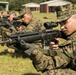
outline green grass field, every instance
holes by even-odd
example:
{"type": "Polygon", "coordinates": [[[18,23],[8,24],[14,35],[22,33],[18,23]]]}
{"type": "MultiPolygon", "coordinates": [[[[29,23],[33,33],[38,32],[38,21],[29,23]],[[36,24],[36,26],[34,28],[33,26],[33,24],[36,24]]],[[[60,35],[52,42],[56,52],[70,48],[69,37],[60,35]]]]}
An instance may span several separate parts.
{"type": "Polygon", "coordinates": [[[55,20],[56,16],[55,13],[45,13],[33,12],[33,15],[39,18],[41,21],[46,22],[52,22],[50,21],[55,20]],[[44,17],[47,17],[49,19],[44,19],[44,17]]]}
{"type": "Polygon", "coordinates": [[[0,46],[0,75],[40,75],[40,73],[36,71],[32,64],[32,62],[27,56],[23,57],[24,56],[20,54],[19,56],[19,53],[13,54],[9,54],[7,51],[8,48],[5,46],[0,46]]]}
{"type": "MultiPolygon", "coordinates": [[[[41,73],[36,71],[32,64],[32,61],[26,56],[27,57],[23,57],[23,55],[18,56],[17,54],[9,54],[6,49],[8,48],[5,46],[0,46],[0,75],[40,75],[41,73]]],[[[33,15],[37,17],[44,22],[52,22],[50,21],[55,19],[55,13],[47,13],[49,14],[43,13],[33,12],[33,15]],[[44,17],[49,17],[49,19],[44,19],[44,17]]]]}

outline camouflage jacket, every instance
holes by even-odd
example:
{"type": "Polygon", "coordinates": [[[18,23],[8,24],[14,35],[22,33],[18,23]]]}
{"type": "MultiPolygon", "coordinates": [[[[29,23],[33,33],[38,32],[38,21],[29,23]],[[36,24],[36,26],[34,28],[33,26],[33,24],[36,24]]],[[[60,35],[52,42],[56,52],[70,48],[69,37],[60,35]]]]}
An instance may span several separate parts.
{"type": "Polygon", "coordinates": [[[0,26],[0,30],[5,32],[8,36],[12,34],[10,33],[15,33],[16,31],[15,27],[13,25],[13,21],[11,22],[7,19],[8,20],[3,20],[3,24],[2,22],[3,25],[0,26]]]}
{"type": "Polygon", "coordinates": [[[44,30],[45,28],[43,24],[43,22],[36,18],[34,16],[32,20],[27,26],[22,26],[22,31],[28,32],[32,32],[44,30]]]}
{"type": "Polygon", "coordinates": [[[31,55],[32,56],[31,59],[33,60],[33,64],[38,71],[42,71],[43,72],[47,70],[52,70],[56,69],[65,68],[67,67],[68,69],[68,67],[76,70],[76,32],[72,34],[73,35],[68,36],[66,42],[65,42],[62,44],[61,44],[59,49],[57,50],[47,50],[49,51],[47,55],[44,55],[41,51],[37,50],[34,50],[31,55]]]}
{"type": "MultiPolygon", "coordinates": [[[[34,17],[33,17],[32,21],[26,26],[27,25],[22,25],[21,28],[22,29],[18,32],[22,31],[20,32],[27,32],[25,33],[30,32],[35,32],[44,30],[45,28],[43,24],[43,22],[38,19],[34,17]]],[[[37,48],[42,47],[42,40],[40,40],[32,42],[35,43],[35,44],[37,48]]],[[[16,45],[15,50],[16,48],[17,47],[19,50],[20,48],[21,47],[18,48],[19,47],[17,46],[16,45]]]]}
{"type": "MultiPolygon", "coordinates": [[[[32,21],[26,26],[24,26],[23,24],[22,29],[21,31],[26,32],[35,32],[44,30],[45,28],[42,21],[41,22],[38,18],[34,17],[33,17],[32,21]]],[[[38,41],[34,41],[34,42],[38,48],[41,47],[42,47],[42,41],[40,40],[38,41]]]]}

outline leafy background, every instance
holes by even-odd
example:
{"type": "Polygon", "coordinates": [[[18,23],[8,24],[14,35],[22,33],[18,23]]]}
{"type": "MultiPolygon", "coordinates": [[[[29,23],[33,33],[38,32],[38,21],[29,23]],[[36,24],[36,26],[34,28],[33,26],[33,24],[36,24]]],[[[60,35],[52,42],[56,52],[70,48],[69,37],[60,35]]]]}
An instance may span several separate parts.
{"type": "MultiPolygon", "coordinates": [[[[17,10],[24,4],[31,2],[41,3],[46,1],[50,1],[48,0],[0,0],[1,1],[8,1],[9,3],[9,9],[12,10],[17,10]]],[[[66,1],[72,1],[70,2],[76,3],[76,0],[68,0],[66,1]]]]}

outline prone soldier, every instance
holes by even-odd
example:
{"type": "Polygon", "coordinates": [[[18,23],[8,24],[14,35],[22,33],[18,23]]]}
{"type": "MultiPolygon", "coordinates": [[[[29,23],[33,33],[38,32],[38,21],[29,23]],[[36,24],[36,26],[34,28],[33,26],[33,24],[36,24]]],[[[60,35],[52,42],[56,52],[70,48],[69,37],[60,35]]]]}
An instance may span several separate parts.
{"type": "Polygon", "coordinates": [[[60,21],[61,28],[60,26],[62,32],[65,34],[66,38],[65,40],[66,40],[63,44],[59,45],[59,41],[60,42],[56,37],[56,41],[58,42],[54,43],[56,42],[50,42],[49,49],[48,51],[47,49],[47,55],[43,54],[40,50],[40,49],[37,48],[33,45],[35,44],[29,44],[25,42],[22,40],[21,39],[20,46],[25,48],[25,47],[30,49],[25,50],[25,52],[29,55],[31,60],[32,60],[33,64],[37,71],[41,71],[42,73],[42,75],[75,75],[76,73],[76,13],[73,8],[70,10],[68,10],[68,14],[66,11],[59,11],[58,10],[59,14],[63,14],[65,15],[59,15],[57,21],[60,21]]]}
{"type": "MultiPolygon", "coordinates": [[[[22,23],[20,26],[16,26],[17,33],[18,32],[27,32],[25,33],[30,32],[35,32],[44,30],[45,28],[42,21],[37,18],[33,16],[32,12],[24,9],[25,10],[21,11],[20,16],[18,16],[18,17],[22,23]]],[[[19,51],[20,47],[19,46],[19,49],[17,45],[13,46],[14,45],[10,46],[10,48],[14,48],[15,49],[10,49],[9,52],[11,53],[17,51],[19,51]]],[[[40,40],[41,41],[36,41],[34,42],[35,44],[38,48],[41,47],[42,47],[42,41],[40,40]]],[[[20,51],[21,51],[21,50],[20,49],[20,51]]],[[[22,52],[23,52],[23,51],[22,50],[22,52]]]]}
{"type": "MultiPolygon", "coordinates": [[[[0,22],[1,20],[0,24],[1,36],[1,41],[2,39],[2,35],[3,37],[4,33],[8,36],[9,36],[13,33],[17,31],[16,30],[14,26],[13,25],[13,21],[16,16],[16,13],[12,11],[11,12],[2,18],[1,18],[0,22]],[[6,18],[5,19],[5,17],[6,17],[6,18]]],[[[10,50],[8,47],[8,52],[10,50]]]]}

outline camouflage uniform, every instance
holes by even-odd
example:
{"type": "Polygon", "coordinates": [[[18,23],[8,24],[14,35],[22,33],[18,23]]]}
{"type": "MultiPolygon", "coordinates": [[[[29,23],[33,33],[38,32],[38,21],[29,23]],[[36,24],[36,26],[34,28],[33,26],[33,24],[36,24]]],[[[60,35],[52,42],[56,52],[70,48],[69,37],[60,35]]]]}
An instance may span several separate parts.
{"type": "MultiPolygon", "coordinates": [[[[11,12],[6,17],[1,19],[5,23],[6,26],[4,26],[4,23],[3,26],[0,26],[0,30],[1,30],[1,39],[0,39],[2,41],[2,37],[4,35],[5,37],[9,38],[7,36],[10,36],[12,33],[15,33],[16,31],[15,27],[13,26],[13,18],[12,18],[12,21],[11,21],[8,19],[11,14],[15,14],[16,15],[15,12],[11,12]],[[5,34],[2,34],[4,32],[5,34]],[[5,34],[7,35],[6,37],[5,34]]],[[[9,46],[8,51],[9,52],[13,50],[14,51],[12,48],[10,48],[11,46],[9,46]]]]}
{"type": "MultiPolygon", "coordinates": [[[[20,30],[26,32],[30,32],[41,31],[45,29],[45,28],[42,21],[40,20],[36,17],[32,16],[32,20],[31,21],[28,25],[24,25],[22,26],[22,30],[20,30]]],[[[23,18],[21,16],[26,14],[29,15],[28,13],[30,13],[32,15],[31,11],[27,8],[25,7],[26,8],[22,8],[20,12],[20,17],[23,18]]]]}
{"type": "Polygon", "coordinates": [[[3,26],[2,24],[0,27],[1,32],[0,33],[2,37],[2,32],[5,32],[7,36],[8,36],[12,35],[10,34],[16,32],[16,30],[12,24],[14,23],[12,22],[10,22],[7,18],[6,20],[2,20],[3,24],[2,22],[3,26]]]}
{"type": "Polygon", "coordinates": [[[15,12],[10,12],[10,13],[5,16],[6,17],[1,18],[1,21],[4,22],[2,27],[1,25],[0,28],[4,31],[5,31],[8,36],[12,33],[16,32],[16,30],[13,25],[13,20],[11,21],[8,19],[11,14],[15,14],[16,16],[15,12]],[[8,26],[5,26],[3,25],[7,25],[8,26]],[[6,24],[4,24],[4,23],[5,23],[6,24]]]}
{"type": "Polygon", "coordinates": [[[69,37],[66,38],[69,39],[65,41],[67,42],[65,42],[62,44],[61,44],[59,49],[57,50],[50,50],[52,51],[48,50],[49,52],[48,51],[47,56],[42,53],[41,51],[37,50],[33,51],[31,57],[32,61],[33,59],[33,64],[35,68],[39,71],[41,71],[46,74],[42,74],[44,75],[55,75],[53,74],[58,75],[75,75],[76,72],[72,70],[69,69],[73,69],[76,70],[76,57],[75,59],[76,55],[76,32],[74,33],[69,37]],[[48,73],[49,71],[49,74],[48,73]]]}
{"type": "Polygon", "coordinates": [[[20,30],[26,32],[30,32],[41,31],[45,29],[45,28],[42,21],[41,22],[38,18],[34,17],[33,17],[31,22],[26,26],[24,26],[26,25],[22,26],[22,30],[20,30]]]}
{"type": "MultiPolygon", "coordinates": [[[[22,32],[27,32],[25,33],[30,32],[35,32],[44,30],[45,28],[42,21],[37,18],[33,16],[33,17],[31,21],[28,25],[20,25],[22,26],[21,31],[22,32]]],[[[42,48],[42,40],[37,40],[39,41],[35,41],[32,43],[31,44],[35,43],[35,46],[38,48],[42,48]]],[[[24,53],[24,49],[23,51],[22,48],[17,45],[13,46],[15,47],[16,51],[22,51],[20,52],[24,53]]],[[[20,32],[19,30],[18,32],[20,32]]]]}
{"type": "MultiPolygon", "coordinates": [[[[60,45],[59,44],[59,49],[57,50],[47,50],[47,54],[45,54],[39,50],[41,50],[43,49],[38,50],[36,49],[32,50],[30,56],[30,57],[33,62],[33,64],[37,71],[41,71],[42,73],[42,75],[75,75],[76,73],[76,30],[74,33],[67,37],[66,36],[66,41],[60,45]]],[[[67,16],[67,18],[63,18],[63,17],[62,12],[63,11],[58,11],[60,12],[61,12],[61,13],[58,18],[57,20],[59,21],[62,20],[60,21],[66,20],[72,15],[75,13],[70,13],[70,10],[69,12],[68,10],[69,14],[66,12],[68,11],[63,12],[63,14],[66,14],[67,14],[67,16]],[[61,15],[62,17],[60,17],[61,15]]],[[[72,10],[71,12],[73,12],[72,10]]],[[[66,15],[64,15],[65,17],[66,15]]]]}

